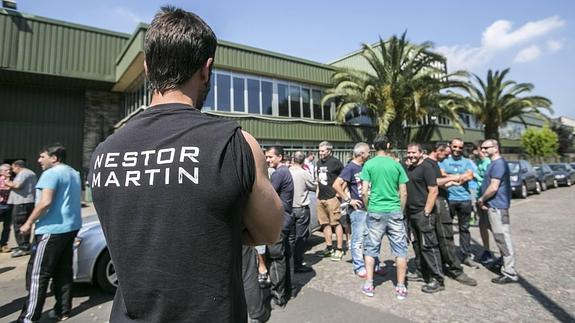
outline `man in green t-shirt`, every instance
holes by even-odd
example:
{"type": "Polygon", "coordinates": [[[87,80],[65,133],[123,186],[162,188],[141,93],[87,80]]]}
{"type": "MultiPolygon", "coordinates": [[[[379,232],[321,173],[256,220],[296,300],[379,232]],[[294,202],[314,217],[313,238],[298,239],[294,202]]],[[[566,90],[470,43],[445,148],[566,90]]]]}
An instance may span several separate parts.
{"type": "Polygon", "coordinates": [[[373,145],[377,152],[376,156],[365,163],[360,176],[363,182],[362,189],[362,197],[368,211],[366,222],[368,233],[364,241],[365,266],[367,271],[366,280],[361,290],[365,295],[373,297],[373,289],[374,258],[379,257],[383,235],[387,233],[393,255],[396,261],[397,284],[395,290],[398,299],[404,299],[408,296],[405,284],[405,278],[407,266],[407,238],[403,218],[403,212],[407,196],[406,185],[408,178],[402,166],[388,155],[390,144],[386,136],[378,135],[374,140],[373,145]]]}
{"type": "MultiPolygon", "coordinates": [[[[482,264],[487,264],[495,261],[494,257],[490,250],[489,229],[489,221],[488,217],[487,212],[478,207],[477,209],[479,217],[479,224],[480,234],[484,248],[485,249],[479,260],[482,264]]],[[[491,162],[491,160],[486,156],[483,153],[480,149],[474,149],[473,154],[475,158],[475,162],[477,166],[477,173],[474,174],[479,188],[481,188],[484,178],[487,169],[491,162]]],[[[480,189],[477,190],[478,195],[477,198],[481,197],[480,189]]]]}

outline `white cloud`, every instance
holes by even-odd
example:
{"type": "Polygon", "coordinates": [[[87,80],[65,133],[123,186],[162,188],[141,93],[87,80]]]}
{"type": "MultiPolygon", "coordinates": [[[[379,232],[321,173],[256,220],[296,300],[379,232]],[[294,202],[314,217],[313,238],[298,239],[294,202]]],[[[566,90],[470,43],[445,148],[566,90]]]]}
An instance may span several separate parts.
{"type": "Polygon", "coordinates": [[[546,34],[565,25],[565,21],[561,20],[558,16],[554,16],[541,20],[527,23],[515,31],[511,31],[512,27],[512,23],[505,20],[500,20],[495,22],[484,31],[482,38],[482,47],[491,50],[497,50],[506,49],[519,44],[529,41],[546,34]]]}
{"type": "Polygon", "coordinates": [[[140,23],[144,20],[143,19],[133,12],[127,9],[121,7],[118,7],[114,8],[114,13],[122,17],[123,18],[128,19],[135,23],[140,23]]]}
{"type": "Polygon", "coordinates": [[[541,49],[537,46],[533,45],[519,51],[519,52],[514,59],[514,62],[521,63],[532,61],[539,57],[541,53],[541,49]]]}
{"type": "MultiPolygon", "coordinates": [[[[485,65],[498,53],[511,49],[512,47],[532,41],[564,26],[566,22],[557,16],[553,16],[541,20],[529,22],[514,30],[512,22],[505,20],[498,20],[486,28],[482,34],[481,47],[474,47],[465,45],[443,46],[436,48],[437,51],[447,57],[449,71],[453,71],[461,69],[472,71],[485,65]]],[[[516,61],[520,60],[524,62],[537,58],[541,52],[540,48],[536,54],[532,46],[522,50],[516,57],[516,61]]],[[[557,48],[559,42],[547,46],[551,51],[551,48],[557,48]]]]}
{"type": "Polygon", "coordinates": [[[563,48],[563,44],[561,41],[553,40],[549,40],[547,43],[547,49],[552,52],[558,51],[559,50],[563,48]]]}

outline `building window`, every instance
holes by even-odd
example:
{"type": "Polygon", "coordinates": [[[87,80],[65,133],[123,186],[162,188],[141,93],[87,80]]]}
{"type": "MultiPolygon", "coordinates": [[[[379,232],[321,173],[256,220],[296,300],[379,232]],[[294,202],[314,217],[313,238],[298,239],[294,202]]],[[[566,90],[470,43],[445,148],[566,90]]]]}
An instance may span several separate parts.
{"type": "Polygon", "coordinates": [[[289,99],[288,92],[288,86],[283,84],[279,84],[277,85],[278,93],[278,110],[279,116],[284,116],[289,117],[289,104],[288,97],[289,99]]]}
{"type": "Polygon", "coordinates": [[[230,103],[231,97],[230,93],[231,91],[231,78],[229,75],[221,74],[217,74],[217,78],[216,83],[217,81],[216,93],[217,97],[216,106],[218,111],[230,111],[231,105],[231,101],[230,103]]]}
{"type": "Polygon", "coordinates": [[[251,113],[256,114],[260,114],[260,84],[259,80],[249,79],[247,79],[248,89],[248,112],[251,113]]]}
{"type": "Polygon", "coordinates": [[[330,100],[326,102],[323,107],[323,120],[329,121],[333,120],[331,110],[332,100],[330,100]]]}
{"type": "Polygon", "coordinates": [[[268,115],[272,115],[273,113],[273,83],[271,82],[265,81],[261,81],[261,86],[262,108],[262,114],[268,115]]]}
{"type": "Polygon", "coordinates": [[[303,87],[301,93],[302,101],[303,117],[306,118],[311,118],[310,103],[310,89],[304,88],[303,87]]]}
{"type": "Polygon", "coordinates": [[[322,120],[322,114],[321,101],[322,95],[321,91],[317,90],[312,90],[312,96],[313,114],[313,118],[318,120],[322,120]]]}
{"type": "Polygon", "coordinates": [[[214,99],[215,87],[214,83],[215,78],[213,74],[210,80],[210,89],[207,96],[206,97],[205,102],[204,100],[203,110],[209,111],[214,109],[214,99]]]}
{"type": "Polygon", "coordinates": [[[300,87],[296,86],[290,85],[290,107],[291,117],[296,118],[300,118],[301,116],[300,92],[300,87]]]}
{"type": "Polygon", "coordinates": [[[233,109],[234,112],[245,112],[245,100],[244,102],[245,96],[245,79],[241,78],[234,77],[233,80],[233,92],[234,96],[233,100],[234,104],[233,109]]]}

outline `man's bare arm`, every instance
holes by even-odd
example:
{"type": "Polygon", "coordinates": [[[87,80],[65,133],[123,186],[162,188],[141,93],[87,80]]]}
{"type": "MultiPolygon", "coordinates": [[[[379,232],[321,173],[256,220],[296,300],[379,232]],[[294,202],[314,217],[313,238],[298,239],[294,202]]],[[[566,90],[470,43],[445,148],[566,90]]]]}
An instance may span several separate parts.
{"type": "Polygon", "coordinates": [[[479,200],[483,203],[485,201],[490,199],[496,193],[499,188],[501,182],[500,179],[495,178],[491,178],[490,184],[488,186],[486,190],[479,200]]]}
{"type": "Polygon", "coordinates": [[[347,188],[347,184],[341,177],[337,177],[332,186],[336,192],[343,200],[344,200],[352,199],[346,189],[347,188]]]}
{"type": "Polygon", "coordinates": [[[437,186],[428,186],[427,189],[428,189],[428,193],[426,203],[424,208],[424,212],[427,214],[431,213],[434,207],[438,194],[439,191],[437,186]]]}
{"type": "Polygon", "coordinates": [[[368,181],[363,180],[362,185],[362,197],[364,205],[366,208],[369,204],[368,205],[369,198],[368,194],[369,190],[370,182],[368,181]]]}
{"type": "Polygon", "coordinates": [[[32,226],[46,211],[51,205],[53,200],[54,194],[54,190],[45,188],[41,190],[41,195],[40,200],[33,210],[25,223],[20,228],[20,232],[25,234],[30,232],[32,226]]]}
{"type": "Polygon", "coordinates": [[[268,178],[266,162],[260,146],[254,137],[242,130],[243,135],[250,146],[255,161],[256,171],[254,182],[243,217],[243,222],[246,229],[242,234],[243,244],[254,245],[272,244],[277,242],[282,227],[283,217],[283,207],[279,197],[273,188],[268,178]]]}
{"type": "Polygon", "coordinates": [[[405,209],[407,197],[407,190],[406,185],[405,183],[399,185],[400,201],[401,209],[402,213],[405,209]]]}

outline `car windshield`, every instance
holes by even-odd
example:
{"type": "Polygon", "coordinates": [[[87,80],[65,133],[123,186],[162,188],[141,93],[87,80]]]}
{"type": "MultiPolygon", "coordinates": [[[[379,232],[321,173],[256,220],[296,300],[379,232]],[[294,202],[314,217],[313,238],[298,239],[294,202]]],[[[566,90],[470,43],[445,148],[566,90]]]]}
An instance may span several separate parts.
{"type": "Polygon", "coordinates": [[[509,162],[509,167],[511,174],[515,174],[519,173],[520,168],[519,163],[511,162],[509,162]]]}
{"type": "Polygon", "coordinates": [[[550,168],[554,171],[558,171],[563,172],[567,171],[567,169],[565,165],[559,164],[549,164],[550,168]]]}
{"type": "Polygon", "coordinates": [[[533,167],[536,172],[541,175],[542,173],[543,175],[543,171],[541,167],[536,166],[534,167],[533,167]]]}

